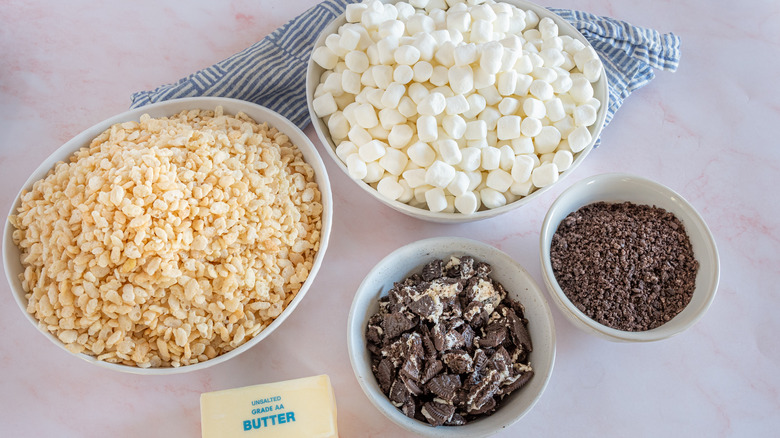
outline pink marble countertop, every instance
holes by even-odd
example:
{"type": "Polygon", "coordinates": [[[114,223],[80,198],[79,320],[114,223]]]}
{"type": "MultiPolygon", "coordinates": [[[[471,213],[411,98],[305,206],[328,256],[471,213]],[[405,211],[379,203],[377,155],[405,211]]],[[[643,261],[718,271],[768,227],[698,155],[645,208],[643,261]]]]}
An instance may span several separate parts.
{"type": "MultiPolygon", "coordinates": [[[[650,344],[620,344],[597,339],[574,328],[554,307],[558,354],[552,378],[541,400],[522,420],[497,436],[775,436],[780,426],[780,323],[777,294],[780,283],[780,151],[775,130],[780,122],[780,88],[777,83],[780,60],[780,2],[752,0],[737,6],[731,1],[674,1],[546,0],[545,5],[577,8],[681,36],[683,60],[677,73],[660,72],[651,84],[632,95],[603,134],[602,143],[570,177],[532,204],[493,219],[465,225],[439,225],[411,219],[378,203],[354,186],[322,151],[334,190],[335,221],[326,258],[310,292],[281,328],[260,344],[231,361],[201,371],[168,377],[130,375],[99,368],[66,354],[36,332],[20,312],[4,279],[0,283],[0,437],[193,437],[200,436],[199,395],[203,392],[324,373],[330,374],[337,398],[341,437],[395,437],[406,436],[367,401],[350,369],[345,338],[347,314],[354,290],[373,265],[398,246],[425,237],[448,235],[469,237],[495,245],[524,265],[541,286],[538,236],[544,214],[559,193],[578,180],[594,174],[615,171],[632,173],[662,182],[686,197],[705,218],[719,246],[721,266],[720,288],[708,313],[691,330],[670,339],[650,344]]],[[[241,50],[313,5],[316,1],[166,1],[111,2],[51,1],[0,2],[0,175],[2,220],[27,176],[55,149],[85,128],[127,109],[133,92],[168,83],[241,50]]],[[[321,147],[311,127],[305,132],[321,147]]]]}

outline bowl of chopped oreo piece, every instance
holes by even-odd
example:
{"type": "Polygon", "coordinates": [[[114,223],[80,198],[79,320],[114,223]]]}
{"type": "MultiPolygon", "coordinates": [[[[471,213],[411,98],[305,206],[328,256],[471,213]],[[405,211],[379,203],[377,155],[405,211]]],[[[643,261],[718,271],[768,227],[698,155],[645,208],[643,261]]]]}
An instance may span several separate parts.
{"type": "Polygon", "coordinates": [[[355,294],[348,320],[348,345],[351,364],[360,385],[371,402],[386,416],[401,427],[423,436],[440,437],[478,437],[491,435],[516,422],[532,408],[542,395],[552,371],[555,355],[555,332],[551,313],[543,293],[528,272],[508,255],[490,245],[464,238],[441,237],[417,241],[397,249],[382,260],[368,273],[355,294]]]}
{"type": "Polygon", "coordinates": [[[686,330],[702,317],[714,299],[719,280],[719,257],[713,236],[701,216],[683,197],[664,185],[633,175],[612,173],[593,176],[578,182],[562,193],[550,208],[543,222],[540,240],[540,255],[544,279],[551,297],[564,315],[578,328],[612,341],[641,342],[661,340],[686,330]]]}

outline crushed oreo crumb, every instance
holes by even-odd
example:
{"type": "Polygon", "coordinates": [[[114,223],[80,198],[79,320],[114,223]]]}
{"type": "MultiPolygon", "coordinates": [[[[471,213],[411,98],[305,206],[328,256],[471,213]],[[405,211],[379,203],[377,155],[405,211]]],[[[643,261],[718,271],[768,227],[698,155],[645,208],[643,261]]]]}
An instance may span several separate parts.
{"type": "Polygon", "coordinates": [[[583,207],[567,216],[560,224],[552,239],[550,255],[554,275],[563,292],[580,311],[599,323],[622,331],[646,331],[663,325],[682,311],[691,300],[695,286],[695,278],[699,267],[683,224],[671,213],[661,208],[627,202],[619,203],[596,202],[583,207]]]}
{"type": "Polygon", "coordinates": [[[405,415],[435,426],[445,425],[450,426],[462,425],[496,411],[505,397],[526,384],[534,374],[528,361],[532,346],[522,304],[509,298],[503,286],[490,277],[492,267],[469,256],[453,257],[446,260],[436,259],[425,265],[421,271],[397,283],[380,302],[380,311],[369,318],[366,330],[367,346],[372,358],[372,369],[380,388],[405,415]]]}

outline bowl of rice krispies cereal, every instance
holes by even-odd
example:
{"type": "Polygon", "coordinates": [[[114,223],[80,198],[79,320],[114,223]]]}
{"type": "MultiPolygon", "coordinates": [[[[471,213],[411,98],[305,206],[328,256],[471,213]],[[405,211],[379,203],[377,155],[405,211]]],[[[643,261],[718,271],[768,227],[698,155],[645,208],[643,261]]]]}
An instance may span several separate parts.
{"type": "Polygon", "coordinates": [[[319,269],[327,247],[332,217],[331,186],[323,163],[311,141],[294,124],[265,107],[235,99],[199,97],[157,103],[116,115],[80,133],[49,156],[27,180],[13,203],[4,231],[3,264],[14,297],[27,319],[54,344],[88,362],[114,370],[140,374],[172,374],[202,369],[233,358],[260,342],[278,328],[305,296],[319,269]]]}

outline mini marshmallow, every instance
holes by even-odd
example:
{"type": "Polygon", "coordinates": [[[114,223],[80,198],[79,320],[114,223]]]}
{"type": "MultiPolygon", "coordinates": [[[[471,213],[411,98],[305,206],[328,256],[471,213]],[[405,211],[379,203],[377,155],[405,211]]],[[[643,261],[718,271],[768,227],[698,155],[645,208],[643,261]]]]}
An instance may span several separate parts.
{"type": "Polygon", "coordinates": [[[329,115],[337,111],[338,107],[331,93],[326,93],[314,99],[313,99],[312,103],[314,111],[318,117],[324,117],[329,115]]]}
{"type": "Polygon", "coordinates": [[[380,158],[385,155],[387,148],[385,144],[379,140],[372,140],[367,143],[359,147],[358,151],[361,159],[368,163],[376,160],[380,158]]]}
{"type": "Polygon", "coordinates": [[[497,74],[497,89],[499,93],[503,96],[508,96],[514,94],[516,89],[518,73],[514,70],[510,70],[497,74]]]}
{"type": "Polygon", "coordinates": [[[443,188],[436,187],[425,192],[425,200],[427,204],[428,208],[431,212],[439,212],[444,210],[447,206],[447,202],[443,188]]]}
{"type": "Polygon", "coordinates": [[[450,9],[447,14],[446,21],[446,29],[456,31],[463,33],[469,31],[471,22],[471,14],[466,11],[453,11],[450,9]]]}
{"type": "Polygon", "coordinates": [[[456,46],[452,41],[446,41],[439,45],[434,54],[434,60],[443,66],[448,68],[454,66],[454,50],[456,46]]]}
{"type": "Polygon", "coordinates": [[[450,137],[457,140],[463,138],[467,127],[465,120],[461,117],[457,115],[446,115],[442,120],[442,127],[445,133],[450,137]]]}
{"type": "Polygon", "coordinates": [[[342,87],[342,74],[340,73],[332,72],[322,83],[324,91],[331,93],[335,97],[340,96],[344,91],[342,87]]]}
{"type": "Polygon", "coordinates": [[[446,188],[449,193],[457,197],[465,194],[468,190],[470,180],[466,173],[459,171],[457,171],[454,178],[446,188]]]}
{"type": "Polygon", "coordinates": [[[524,54],[519,57],[515,64],[514,69],[520,74],[528,74],[533,71],[534,67],[529,54],[524,54]]]}
{"type": "Polygon", "coordinates": [[[369,61],[367,55],[363,52],[354,50],[347,53],[345,57],[345,62],[348,68],[353,71],[357,73],[362,73],[368,69],[369,65],[369,61]]]}
{"type": "Polygon", "coordinates": [[[349,123],[343,113],[338,111],[330,115],[327,123],[328,129],[332,138],[335,140],[340,140],[346,138],[348,134],[350,128],[349,123]]]}
{"type": "Polygon", "coordinates": [[[361,85],[360,74],[357,73],[350,70],[345,70],[341,75],[341,79],[342,81],[341,86],[343,90],[347,93],[354,94],[358,94],[361,90],[362,86],[361,85]]]}
{"type": "Polygon", "coordinates": [[[500,192],[488,187],[479,190],[482,205],[489,209],[497,208],[506,205],[506,199],[504,195],[500,192]]]}
{"type": "Polygon", "coordinates": [[[389,65],[374,65],[367,71],[370,71],[375,83],[377,88],[383,89],[387,89],[389,85],[393,82],[393,67],[389,65]]]}
{"type": "Polygon", "coordinates": [[[533,139],[522,135],[520,137],[511,140],[510,144],[515,154],[523,154],[534,153],[533,139]]]}
{"type": "Polygon", "coordinates": [[[449,78],[448,77],[449,73],[449,69],[447,67],[440,65],[436,65],[433,69],[429,80],[433,85],[438,86],[442,86],[448,83],[449,78]]]}
{"type": "Polygon", "coordinates": [[[470,191],[468,191],[461,195],[456,195],[454,201],[455,208],[462,214],[470,214],[475,213],[479,205],[479,202],[475,194],[470,191]]]}
{"type": "Polygon", "coordinates": [[[534,98],[529,97],[524,100],[523,105],[523,110],[526,116],[540,120],[546,116],[546,108],[545,104],[541,100],[534,98]]]}
{"type": "Polygon", "coordinates": [[[349,23],[355,23],[360,22],[361,17],[363,13],[368,9],[368,5],[364,3],[359,3],[355,4],[347,4],[345,13],[346,19],[349,23]]]}
{"type": "Polygon", "coordinates": [[[405,30],[405,26],[403,22],[399,20],[391,19],[393,20],[387,20],[378,25],[377,29],[377,33],[380,38],[384,38],[388,36],[392,36],[398,38],[402,37],[405,30]]]}
{"type": "Polygon", "coordinates": [[[495,74],[499,72],[501,68],[504,48],[500,43],[495,42],[491,42],[482,46],[479,63],[482,69],[488,73],[495,74]]]}
{"type": "Polygon", "coordinates": [[[406,181],[410,188],[416,188],[425,185],[425,181],[426,169],[423,168],[419,169],[407,170],[402,173],[402,178],[406,181]]]}
{"type": "Polygon", "coordinates": [[[411,98],[407,96],[403,96],[400,101],[397,108],[400,113],[405,117],[409,118],[413,116],[417,115],[417,106],[411,98]]]}
{"type": "Polygon", "coordinates": [[[534,187],[530,177],[522,182],[515,182],[510,186],[509,193],[518,196],[528,196],[532,192],[534,187]]]}
{"type": "Polygon", "coordinates": [[[491,85],[477,90],[477,93],[482,96],[485,100],[487,105],[494,105],[501,101],[503,97],[501,93],[500,93],[495,85],[491,85]]]}
{"type": "Polygon", "coordinates": [[[596,122],[597,114],[597,109],[592,106],[587,104],[582,104],[584,105],[577,106],[573,112],[573,117],[575,126],[588,126],[592,125],[596,122]]]}
{"type": "Polygon", "coordinates": [[[396,149],[400,149],[406,146],[410,141],[414,134],[414,130],[410,126],[406,124],[397,124],[392,127],[388,136],[388,142],[391,147],[396,149]]]}
{"type": "Polygon", "coordinates": [[[414,196],[414,192],[412,188],[408,184],[404,179],[398,179],[397,182],[401,186],[403,190],[401,194],[396,200],[403,203],[408,203],[413,200],[414,196]]]}
{"type": "Polygon", "coordinates": [[[540,120],[532,117],[525,117],[521,123],[521,132],[523,136],[530,137],[534,137],[540,133],[543,125],[540,120]]]}
{"type": "Polygon", "coordinates": [[[438,151],[441,157],[441,160],[448,164],[453,165],[459,164],[462,159],[462,154],[457,142],[451,139],[445,139],[437,141],[438,151]]]}
{"type": "Polygon", "coordinates": [[[448,69],[448,78],[450,86],[455,94],[467,94],[473,90],[474,80],[473,72],[470,66],[454,66],[448,69]]]}
{"type": "Polygon", "coordinates": [[[357,125],[353,125],[350,129],[348,136],[349,140],[359,147],[373,140],[373,138],[370,133],[366,130],[357,125]]]}
{"type": "Polygon", "coordinates": [[[436,157],[436,154],[432,147],[423,142],[415,142],[406,151],[412,162],[422,167],[428,167],[433,163],[436,157]]]}
{"type": "Polygon", "coordinates": [[[474,191],[483,184],[483,172],[479,171],[464,171],[469,178],[469,186],[468,191],[474,191]]]}
{"type": "Polygon", "coordinates": [[[534,138],[535,150],[537,154],[541,154],[553,152],[561,141],[561,134],[559,130],[553,126],[544,126],[539,133],[534,138]]]}
{"type": "Polygon", "coordinates": [[[353,153],[347,157],[346,162],[349,176],[354,179],[361,180],[366,177],[367,173],[367,167],[365,161],[362,160],[357,153],[353,153]]]}
{"type": "Polygon", "coordinates": [[[351,51],[357,49],[360,39],[361,35],[356,31],[350,28],[346,27],[342,27],[340,34],[339,45],[343,50],[347,51],[351,51]]]}
{"type": "Polygon", "coordinates": [[[590,143],[592,141],[592,137],[589,130],[584,126],[579,126],[569,133],[567,139],[569,146],[572,152],[576,153],[581,151],[587,147],[590,143]]]}
{"type": "Polygon", "coordinates": [[[420,32],[427,33],[432,33],[435,29],[435,23],[433,19],[429,16],[418,12],[411,16],[407,18],[406,23],[407,33],[410,35],[414,35],[420,32]]]}
{"type": "Polygon", "coordinates": [[[586,63],[591,60],[599,60],[598,55],[592,47],[583,45],[582,49],[573,54],[573,58],[577,67],[580,71],[584,71],[586,63]]]}
{"type": "Polygon", "coordinates": [[[321,46],[313,51],[312,55],[312,59],[320,66],[325,69],[333,69],[339,61],[339,56],[326,46],[321,46]]]}
{"type": "Polygon", "coordinates": [[[529,179],[534,168],[534,162],[529,156],[525,155],[519,155],[515,156],[513,165],[511,169],[511,175],[512,179],[516,182],[523,182],[529,179]]]}
{"type": "Polygon", "coordinates": [[[553,153],[546,153],[539,156],[540,162],[540,164],[551,163],[555,154],[553,153]]]}
{"type": "Polygon", "coordinates": [[[379,109],[383,109],[386,107],[382,102],[382,98],[384,94],[384,90],[375,88],[367,87],[364,89],[367,103],[371,104],[374,108],[379,109]]]}
{"type": "Polygon", "coordinates": [[[420,60],[423,61],[430,62],[433,58],[438,45],[437,41],[433,37],[433,36],[427,33],[425,33],[416,35],[413,44],[420,52],[420,60]]]}
{"type": "Polygon", "coordinates": [[[551,68],[555,67],[559,67],[564,64],[566,59],[564,55],[560,50],[553,48],[546,48],[541,51],[539,55],[542,58],[544,67],[548,67],[551,68]]]}
{"type": "MultiPolygon", "coordinates": [[[[498,120],[502,117],[501,113],[494,107],[488,106],[480,113],[477,119],[485,122],[488,132],[487,134],[489,139],[490,132],[496,130],[498,120]]],[[[498,139],[496,135],[496,140],[498,139]]]]}
{"type": "Polygon", "coordinates": [[[384,176],[378,183],[376,188],[379,193],[386,198],[392,200],[397,200],[404,192],[404,188],[398,181],[396,177],[390,176],[384,176]]]}
{"type": "Polygon", "coordinates": [[[476,121],[467,122],[466,126],[466,130],[463,136],[468,140],[475,140],[484,139],[487,134],[487,125],[485,121],[479,120],[474,120],[476,121]]]}
{"type": "Polygon", "coordinates": [[[490,22],[496,19],[496,14],[490,5],[484,4],[480,4],[472,7],[470,13],[474,20],[484,20],[490,22]]]}
{"type": "Polygon", "coordinates": [[[600,108],[601,104],[601,103],[598,99],[594,98],[592,98],[587,101],[583,104],[589,105],[593,107],[597,110],[600,108]]]}
{"type": "Polygon", "coordinates": [[[472,43],[467,44],[463,44],[459,45],[455,48],[453,53],[454,61],[455,66],[463,66],[471,64],[475,62],[479,59],[479,54],[478,47],[472,43]]]}
{"type": "Polygon", "coordinates": [[[461,154],[462,158],[460,164],[459,162],[459,167],[463,170],[468,172],[477,170],[481,164],[481,158],[482,154],[481,149],[473,147],[466,147],[461,150],[461,154]]]}
{"type": "MultiPolygon", "coordinates": [[[[373,68],[371,68],[360,74],[359,73],[361,84],[366,87],[372,87],[376,88],[377,86],[376,82],[373,75],[373,68]]],[[[345,71],[350,71],[349,69],[345,71]]]]}
{"type": "Polygon", "coordinates": [[[496,84],[496,75],[485,71],[481,66],[477,66],[473,68],[474,78],[474,88],[479,89],[487,87],[496,84]]]}
{"type": "Polygon", "coordinates": [[[379,63],[388,65],[391,64],[395,61],[394,56],[395,51],[400,47],[399,38],[392,36],[388,36],[377,41],[376,45],[376,49],[379,63]]]}
{"type": "Polygon", "coordinates": [[[427,142],[431,142],[435,141],[438,137],[438,133],[437,122],[435,117],[430,115],[421,115],[417,120],[417,133],[420,141],[427,142]]]}
{"type": "Polygon", "coordinates": [[[372,184],[378,182],[385,174],[385,170],[380,166],[378,162],[375,161],[366,163],[366,176],[362,180],[367,183],[372,184]]]}
{"type": "Polygon", "coordinates": [[[500,159],[501,157],[500,150],[497,148],[489,146],[481,149],[481,163],[482,169],[490,171],[491,170],[498,169],[500,165],[500,159]]]}
{"type": "Polygon", "coordinates": [[[505,47],[503,51],[501,65],[500,70],[503,71],[513,70],[516,63],[521,54],[522,49],[518,49],[520,50],[505,47]]]}
{"type": "Polygon", "coordinates": [[[385,154],[379,160],[379,165],[389,173],[395,176],[399,176],[404,170],[409,160],[407,154],[397,149],[389,148],[385,148],[385,154]]]}
{"type": "Polygon", "coordinates": [[[579,103],[583,103],[594,97],[594,92],[593,88],[591,84],[588,79],[583,76],[578,76],[576,77],[572,77],[572,86],[569,91],[569,95],[573,98],[575,102],[579,103]]]}
{"type": "Polygon", "coordinates": [[[474,43],[485,43],[491,41],[493,33],[493,24],[489,21],[481,19],[476,19],[472,21],[472,25],[470,35],[470,41],[474,43]]]}
{"type": "Polygon", "coordinates": [[[511,115],[509,116],[504,116],[498,119],[497,124],[497,136],[499,140],[509,140],[520,137],[521,133],[520,127],[522,119],[520,116],[511,115]]]}
{"type": "Polygon", "coordinates": [[[514,98],[508,97],[502,99],[498,106],[499,112],[503,115],[514,115],[518,110],[520,106],[520,101],[514,98]]]}
{"type": "Polygon", "coordinates": [[[467,119],[474,118],[486,107],[487,103],[485,98],[479,94],[475,93],[467,96],[467,101],[469,104],[469,108],[466,112],[462,113],[462,116],[467,119]]]}
{"type": "Polygon", "coordinates": [[[418,61],[412,69],[413,73],[413,80],[421,83],[429,80],[433,72],[433,66],[429,62],[425,61],[418,61]]]}
{"type": "Polygon", "coordinates": [[[531,85],[534,80],[532,76],[523,74],[518,74],[514,94],[520,96],[524,96],[528,94],[531,85]]]}
{"type": "Polygon", "coordinates": [[[343,93],[339,96],[334,98],[338,108],[342,110],[348,105],[353,102],[354,102],[355,96],[355,95],[347,93],[343,93]]]}
{"type": "Polygon", "coordinates": [[[357,146],[353,143],[349,141],[343,141],[336,147],[335,151],[337,155],[342,161],[346,162],[347,157],[358,152],[357,146]]]}
{"type": "Polygon", "coordinates": [[[506,142],[502,142],[503,144],[499,143],[499,149],[500,155],[499,168],[510,172],[514,162],[515,154],[513,149],[511,145],[506,142]]]}
{"type": "Polygon", "coordinates": [[[559,171],[562,172],[568,170],[571,166],[573,162],[573,154],[569,151],[563,150],[556,151],[552,161],[558,168],[559,171]]]}
{"type": "Polygon", "coordinates": [[[559,171],[557,167],[554,163],[549,162],[540,165],[532,171],[531,180],[534,186],[541,188],[548,186],[558,181],[559,171]]]}
{"type": "Polygon", "coordinates": [[[402,45],[395,50],[394,55],[394,59],[398,64],[407,65],[414,65],[420,58],[420,50],[412,45],[402,45]]]}
{"type": "Polygon", "coordinates": [[[359,126],[365,129],[369,129],[375,127],[379,122],[376,112],[374,108],[371,104],[366,103],[359,106],[355,113],[356,120],[358,125],[359,126]]]}
{"type": "Polygon", "coordinates": [[[545,102],[546,113],[546,117],[552,122],[556,122],[564,118],[566,115],[562,102],[559,98],[554,98],[545,102]]]}
{"type": "Polygon", "coordinates": [[[425,183],[435,187],[444,188],[450,183],[455,176],[456,171],[454,167],[440,160],[436,160],[427,168],[425,176],[425,183]]]}
{"type": "Polygon", "coordinates": [[[491,188],[501,193],[506,192],[509,188],[513,182],[512,176],[507,172],[499,168],[500,169],[495,169],[489,172],[486,179],[486,183],[487,187],[491,188]]]}
{"type": "Polygon", "coordinates": [[[422,99],[417,106],[417,112],[421,115],[426,115],[435,116],[444,112],[446,105],[446,99],[442,93],[436,92],[432,92],[422,99]]]}
{"type": "Polygon", "coordinates": [[[567,116],[562,119],[552,124],[560,131],[563,138],[567,138],[570,133],[575,129],[573,118],[569,116],[567,116]]]}
{"type": "Polygon", "coordinates": [[[381,97],[381,104],[386,108],[395,108],[399,105],[400,100],[406,92],[406,87],[402,84],[393,82],[395,83],[391,83],[383,93],[381,97]]]}
{"type": "Polygon", "coordinates": [[[529,89],[530,93],[542,101],[550,100],[554,95],[554,91],[552,86],[547,82],[538,79],[533,81],[529,89]]]}
{"type": "Polygon", "coordinates": [[[379,122],[383,129],[390,131],[396,126],[405,124],[408,119],[395,108],[385,108],[379,111],[378,116],[379,122]]]}
{"type": "Polygon", "coordinates": [[[451,97],[446,98],[446,105],[445,110],[448,115],[456,115],[461,114],[465,112],[469,109],[469,104],[465,96],[461,94],[458,94],[451,97]]]}
{"type": "Polygon", "coordinates": [[[422,208],[426,208],[427,206],[425,199],[425,193],[430,190],[434,187],[428,185],[424,185],[417,187],[413,189],[414,195],[414,201],[422,208]]]}
{"type": "Polygon", "coordinates": [[[545,17],[540,20],[538,24],[538,28],[542,38],[546,39],[558,36],[558,27],[552,19],[548,17],[545,17]]]}

